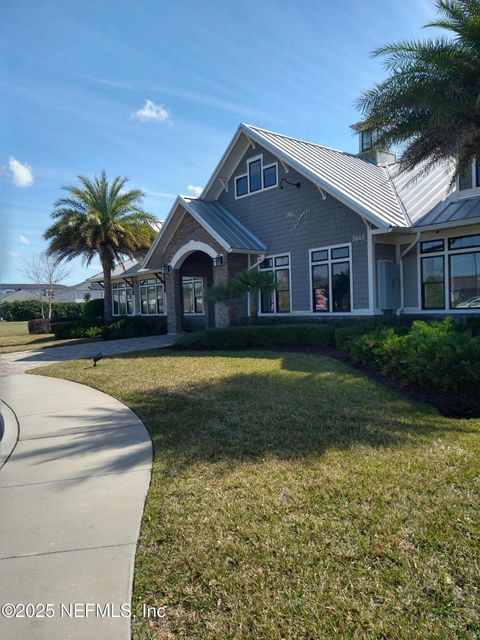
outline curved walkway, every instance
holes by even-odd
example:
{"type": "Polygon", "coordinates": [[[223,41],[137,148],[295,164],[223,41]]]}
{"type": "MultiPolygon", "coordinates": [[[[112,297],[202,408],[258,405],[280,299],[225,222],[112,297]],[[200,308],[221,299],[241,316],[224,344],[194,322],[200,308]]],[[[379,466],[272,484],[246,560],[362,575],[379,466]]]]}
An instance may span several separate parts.
{"type": "Polygon", "coordinates": [[[106,356],[112,356],[131,351],[161,348],[171,345],[176,337],[171,335],[158,335],[154,336],[121,339],[106,341],[94,341],[85,343],[57,346],[37,350],[14,352],[0,355],[0,376],[22,373],[31,368],[47,365],[62,361],[86,358],[91,358],[100,352],[106,356]]]}
{"type": "Polygon", "coordinates": [[[18,442],[0,472],[0,603],[51,604],[54,616],[10,619],[0,615],[0,637],[4,640],[27,638],[42,640],[96,638],[94,640],[130,638],[130,619],[120,616],[120,605],[130,605],[135,552],[144,502],[150,479],[152,450],[150,438],[142,422],[130,409],[110,396],[76,383],[41,376],[20,374],[0,377],[0,397],[15,413],[19,426],[18,442]],[[86,602],[99,604],[97,610],[85,607],[86,602]]]}

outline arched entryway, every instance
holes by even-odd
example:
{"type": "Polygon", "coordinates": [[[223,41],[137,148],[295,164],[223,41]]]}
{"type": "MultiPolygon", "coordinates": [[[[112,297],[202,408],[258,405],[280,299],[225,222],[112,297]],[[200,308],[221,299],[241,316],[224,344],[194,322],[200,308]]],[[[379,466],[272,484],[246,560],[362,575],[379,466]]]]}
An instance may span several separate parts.
{"type": "Polygon", "coordinates": [[[212,257],[203,251],[195,250],[184,257],[179,268],[180,301],[182,316],[182,329],[189,331],[215,326],[215,308],[213,303],[208,303],[206,299],[207,289],[213,286],[213,266],[212,257]]]}

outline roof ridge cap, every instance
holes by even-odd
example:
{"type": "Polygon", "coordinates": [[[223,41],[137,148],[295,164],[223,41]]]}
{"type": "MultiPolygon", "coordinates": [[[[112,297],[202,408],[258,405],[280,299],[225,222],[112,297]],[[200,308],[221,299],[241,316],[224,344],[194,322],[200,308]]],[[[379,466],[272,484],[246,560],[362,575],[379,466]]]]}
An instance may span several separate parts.
{"type": "MultiPolygon", "coordinates": [[[[414,226],[411,219],[398,192],[393,179],[390,172],[390,165],[386,164],[383,168],[386,174],[391,187],[396,199],[399,204],[409,226],[414,226]]],[[[398,164],[396,161],[395,163],[392,164],[398,164]]]]}
{"type": "Polygon", "coordinates": [[[336,148],[325,145],[319,143],[306,140],[296,137],[281,133],[271,130],[260,127],[255,126],[247,123],[242,123],[242,126],[252,129],[256,131],[261,131],[279,136],[285,138],[293,140],[314,146],[333,151],[343,154],[354,155],[341,149],[336,148]]]}

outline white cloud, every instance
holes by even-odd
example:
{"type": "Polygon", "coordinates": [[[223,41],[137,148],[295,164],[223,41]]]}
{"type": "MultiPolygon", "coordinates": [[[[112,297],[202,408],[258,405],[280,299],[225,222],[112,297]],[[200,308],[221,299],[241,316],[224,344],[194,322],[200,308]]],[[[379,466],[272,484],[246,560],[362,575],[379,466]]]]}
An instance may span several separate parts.
{"type": "Polygon", "coordinates": [[[20,255],[20,253],[16,251],[7,251],[7,255],[11,257],[19,257],[20,255]]]}
{"type": "Polygon", "coordinates": [[[23,164],[13,157],[9,157],[9,167],[12,174],[12,178],[15,185],[22,188],[28,187],[32,185],[34,180],[30,165],[23,164]]]}
{"type": "Polygon", "coordinates": [[[191,192],[194,197],[199,197],[203,190],[203,187],[190,184],[187,188],[191,192]]]}
{"type": "Polygon", "coordinates": [[[30,244],[30,240],[28,238],[21,234],[20,233],[18,237],[22,244],[28,245],[30,244]]]}
{"type": "Polygon", "coordinates": [[[171,113],[167,108],[162,105],[158,105],[150,100],[146,100],[145,105],[132,114],[132,118],[138,119],[143,122],[153,121],[162,122],[166,122],[170,121],[171,117],[171,113]]]}

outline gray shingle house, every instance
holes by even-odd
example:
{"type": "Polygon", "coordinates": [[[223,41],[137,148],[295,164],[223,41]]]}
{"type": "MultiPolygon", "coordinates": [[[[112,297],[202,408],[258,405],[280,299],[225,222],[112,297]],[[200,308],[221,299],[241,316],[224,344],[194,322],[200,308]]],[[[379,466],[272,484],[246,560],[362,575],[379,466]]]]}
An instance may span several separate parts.
{"type": "MultiPolygon", "coordinates": [[[[205,290],[249,267],[273,272],[278,285],[276,293],[262,296],[259,315],[311,317],[368,316],[380,314],[468,314],[480,312],[480,162],[452,186],[453,164],[445,163],[426,175],[400,173],[393,154],[373,149],[371,133],[363,135],[358,156],[249,125],[241,124],[198,199],[179,195],[143,263],[127,263],[118,267],[113,276],[114,314],[166,314],[170,333],[203,326],[225,326],[227,314],[221,305],[206,304],[205,290]]],[[[241,312],[249,314],[249,301],[245,300],[241,312]]]]}

